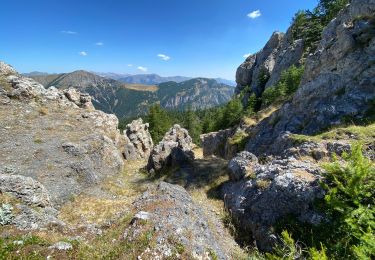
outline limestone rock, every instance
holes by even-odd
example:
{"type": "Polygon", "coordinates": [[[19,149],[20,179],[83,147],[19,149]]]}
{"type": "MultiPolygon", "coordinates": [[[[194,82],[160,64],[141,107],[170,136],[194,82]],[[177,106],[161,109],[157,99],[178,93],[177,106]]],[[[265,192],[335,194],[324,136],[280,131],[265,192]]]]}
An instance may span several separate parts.
{"type": "Polygon", "coordinates": [[[94,109],[94,107],[91,101],[91,99],[90,95],[85,93],[81,93],[74,88],[69,88],[64,90],[63,91],[64,95],[72,102],[75,104],[79,107],[83,108],[94,109]]]}
{"type": "Polygon", "coordinates": [[[228,138],[233,135],[234,130],[232,129],[224,129],[226,130],[221,130],[217,132],[213,132],[201,135],[200,137],[203,150],[203,154],[205,157],[213,155],[218,156],[225,158],[227,158],[226,154],[226,150],[225,148],[228,138]]]}
{"type": "MultiPolygon", "coordinates": [[[[125,141],[118,128],[118,120],[116,116],[92,109],[90,97],[73,89],[69,89],[64,92],[53,87],[46,89],[38,83],[17,73],[9,66],[1,62],[0,79],[0,102],[0,126],[0,140],[1,146],[0,175],[2,179],[7,178],[8,189],[21,190],[20,194],[26,198],[38,198],[40,206],[57,208],[70,199],[73,195],[80,194],[84,189],[96,184],[106,177],[118,173],[124,163],[122,153],[125,141]],[[48,203],[39,196],[45,192],[49,199],[48,203]]],[[[53,210],[46,212],[39,216],[35,215],[32,208],[25,210],[24,216],[33,215],[35,220],[34,224],[26,221],[20,215],[20,225],[27,228],[39,226],[38,221],[42,223],[53,210]]],[[[24,207],[30,207],[25,201],[24,207]]]]}
{"type": "Polygon", "coordinates": [[[318,224],[323,218],[313,209],[313,203],[316,198],[322,198],[324,193],[319,183],[321,170],[316,165],[309,162],[299,161],[293,158],[274,160],[264,165],[258,165],[254,167],[254,176],[239,181],[226,183],[222,189],[225,205],[235,219],[237,219],[243,230],[246,230],[251,233],[258,246],[261,250],[270,250],[274,244],[276,236],[272,233],[272,225],[284,217],[291,215],[296,216],[300,221],[314,224],[318,224]]]}
{"type": "Polygon", "coordinates": [[[270,77],[267,82],[265,88],[272,86],[279,80],[282,72],[287,69],[293,65],[299,66],[301,64],[301,60],[303,56],[304,48],[304,44],[302,39],[293,40],[292,34],[292,30],[290,27],[281,41],[279,50],[276,56],[275,64],[271,73],[270,72],[270,77]]]}
{"type": "MultiPolygon", "coordinates": [[[[176,245],[182,245],[189,254],[197,259],[204,259],[208,252],[211,251],[217,256],[217,259],[230,259],[228,254],[225,248],[221,247],[218,240],[213,234],[212,226],[209,225],[206,217],[201,208],[195,204],[186,190],[180,186],[162,182],[155,188],[149,189],[133,203],[137,210],[142,211],[147,210],[148,214],[153,216],[147,220],[151,224],[151,228],[155,233],[157,246],[150,246],[149,252],[145,252],[141,259],[162,259],[172,256],[173,252],[176,252],[176,245]]],[[[142,229],[145,225],[138,224],[138,222],[134,222],[131,226],[126,229],[124,233],[124,238],[130,240],[141,232],[148,232],[142,229]]]]}
{"type": "Polygon", "coordinates": [[[341,124],[348,120],[359,120],[371,115],[375,96],[375,65],[373,61],[375,56],[375,34],[373,28],[374,24],[370,20],[374,18],[375,8],[374,0],[353,0],[336,18],[330,22],[323,32],[323,37],[316,52],[307,58],[305,70],[301,85],[290,102],[284,104],[278,111],[251,130],[251,135],[254,136],[247,145],[246,150],[259,154],[266,152],[282,132],[287,131],[309,135],[313,134],[333,126],[341,124]]]}
{"type": "Polygon", "coordinates": [[[150,155],[148,163],[147,168],[149,172],[160,171],[164,167],[168,166],[181,165],[189,162],[194,159],[194,155],[192,151],[192,147],[193,143],[191,138],[187,130],[176,124],[166,133],[162,141],[157,145],[153,149],[150,155]]]}
{"type": "Polygon", "coordinates": [[[6,75],[4,76],[11,74],[17,74],[17,71],[11,66],[1,61],[0,62],[0,75],[6,75]]]}
{"type": "Polygon", "coordinates": [[[73,249],[73,248],[72,244],[68,243],[69,242],[60,241],[49,247],[51,249],[55,249],[64,251],[73,249]]]}
{"type": "Polygon", "coordinates": [[[20,175],[16,175],[0,174],[0,193],[8,193],[19,199],[28,205],[33,206],[38,206],[45,207],[51,205],[50,198],[48,192],[42,184],[29,177],[25,177],[20,175]]]}
{"type": "Polygon", "coordinates": [[[254,155],[249,152],[245,151],[244,151],[242,152],[241,152],[234,158],[228,163],[229,176],[232,181],[236,181],[240,180],[245,177],[245,175],[254,171],[253,167],[251,166],[257,166],[258,162],[258,158],[254,155]]]}
{"type": "Polygon", "coordinates": [[[148,130],[149,126],[149,123],[143,124],[142,118],[132,121],[132,123],[127,125],[124,131],[124,135],[126,140],[124,155],[127,160],[131,160],[144,159],[148,158],[153,147],[153,143],[152,138],[148,130]]]}
{"type": "Polygon", "coordinates": [[[260,96],[264,90],[264,86],[259,86],[259,78],[263,75],[271,75],[273,70],[279,53],[281,42],[285,34],[278,32],[274,32],[271,37],[262,50],[255,54],[248,57],[243,64],[241,64],[236,73],[236,81],[238,85],[236,89],[236,94],[240,93],[242,89],[246,86],[250,86],[250,89],[258,96],[260,96]]]}

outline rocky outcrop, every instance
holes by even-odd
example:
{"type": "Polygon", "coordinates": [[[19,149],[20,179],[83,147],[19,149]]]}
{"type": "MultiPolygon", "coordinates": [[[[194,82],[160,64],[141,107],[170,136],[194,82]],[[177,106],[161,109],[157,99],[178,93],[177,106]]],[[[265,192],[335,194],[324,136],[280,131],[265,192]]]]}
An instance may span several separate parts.
{"type": "Polygon", "coordinates": [[[283,159],[275,159],[264,165],[258,164],[255,156],[248,153],[241,153],[229,163],[230,176],[233,181],[225,184],[222,190],[226,208],[231,212],[233,218],[237,220],[243,231],[251,233],[258,247],[262,250],[270,250],[276,241],[276,237],[271,227],[284,217],[290,216],[294,216],[302,222],[313,224],[317,224],[321,222],[323,217],[316,213],[313,206],[314,199],[323,197],[324,193],[319,183],[321,170],[315,164],[308,161],[300,161],[292,157],[283,159]]]}
{"type": "Polygon", "coordinates": [[[282,72],[293,65],[299,65],[303,54],[303,40],[293,40],[291,28],[290,28],[286,34],[278,32],[274,32],[271,37],[262,50],[255,54],[249,56],[238,68],[236,74],[236,83],[237,81],[236,93],[239,94],[246,86],[250,87],[250,91],[254,93],[258,96],[261,96],[265,88],[273,85],[278,81],[282,72]]]}
{"type": "Polygon", "coordinates": [[[203,154],[205,157],[213,155],[218,156],[223,158],[227,158],[227,153],[225,148],[227,144],[228,138],[232,136],[235,130],[231,129],[224,129],[226,130],[221,130],[217,132],[213,132],[201,135],[200,138],[203,151],[203,154]]]}
{"type": "Polygon", "coordinates": [[[160,84],[157,93],[161,106],[168,109],[190,109],[197,110],[205,109],[227,103],[231,99],[234,92],[234,87],[219,83],[215,79],[197,78],[179,83],[173,82],[168,82],[160,84]]]}
{"type": "Polygon", "coordinates": [[[375,56],[375,47],[374,19],[375,5],[373,0],[353,0],[349,6],[339,13],[338,17],[329,23],[323,32],[323,36],[317,51],[307,58],[305,72],[300,86],[292,100],[284,104],[279,110],[263,121],[250,131],[253,137],[248,144],[246,150],[259,154],[267,152],[281,133],[288,131],[294,133],[313,134],[333,126],[342,124],[348,121],[360,121],[372,115],[375,96],[375,66],[373,60],[375,56]]]}
{"type": "Polygon", "coordinates": [[[254,168],[257,166],[258,162],[258,158],[254,155],[246,151],[244,151],[239,153],[236,157],[229,161],[228,165],[229,175],[230,180],[235,181],[237,181],[243,179],[246,175],[250,173],[250,174],[254,172],[254,168]]]}
{"type": "Polygon", "coordinates": [[[15,198],[20,199],[24,204],[45,207],[51,205],[50,198],[48,193],[44,186],[40,183],[29,177],[26,177],[19,175],[0,174],[0,193],[5,193],[12,194],[15,198]]]}
{"type": "Polygon", "coordinates": [[[126,142],[124,154],[126,160],[133,160],[144,159],[148,158],[153,147],[153,143],[152,138],[148,130],[149,124],[143,124],[143,119],[132,120],[132,123],[127,125],[125,131],[124,129],[124,134],[126,142]]]}
{"type": "Polygon", "coordinates": [[[194,158],[194,154],[192,151],[192,147],[193,143],[191,138],[187,130],[176,124],[166,133],[162,141],[157,145],[153,149],[150,155],[147,167],[148,172],[156,172],[162,169],[167,166],[180,166],[187,163],[192,161],[194,158]]]}
{"type": "Polygon", "coordinates": [[[64,95],[72,102],[78,106],[78,107],[90,109],[94,109],[93,105],[91,101],[91,97],[89,94],[85,93],[81,93],[74,88],[69,88],[64,90],[63,91],[64,95]]]}
{"type": "Polygon", "coordinates": [[[139,257],[143,259],[163,259],[167,258],[188,259],[212,259],[214,255],[217,259],[229,259],[225,248],[221,248],[216,237],[214,235],[202,210],[193,201],[185,189],[180,186],[162,182],[154,189],[148,190],[138,199],[133,203],[139,212],[134,219],[132,225],[124,231],[124,238],[131,241],[133,236],[147,230],[142,230],[146,225],[141,222],[151,223],[149,229],[154,230],[154,236],[155,246],[151,246],[139,257]]]}
{"type": "Polygon", "coordinates": [[[0,137],[1,149],[0,172],[1,191],[21,200],[26,208],[31,203],[47,208],[47,206],[57,208],[75,195],[80,194],[84,189],[100,182],[103,178],[116,174],[122,168],[123,162],[121,151],[124,146],[124,138],[118,130],[118,120],[116,116],[107,114],[93,109],[90,97],[73,89],[62,91],[52,87],[47,89],[33,80],[19,75],[12,67],[0,62],[0,137]]]}

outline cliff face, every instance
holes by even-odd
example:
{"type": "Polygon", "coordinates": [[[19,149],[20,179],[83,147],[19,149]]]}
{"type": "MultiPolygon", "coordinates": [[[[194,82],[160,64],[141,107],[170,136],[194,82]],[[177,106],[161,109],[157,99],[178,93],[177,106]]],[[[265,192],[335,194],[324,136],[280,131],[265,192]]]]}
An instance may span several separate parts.
{"type": "Polygon", "coordinates": [[[157,93],[161,106],[162,106],[168,109],[177,109],[182,110],[190,108],[194,110],[199,109],[204,109],[220,105],[226,103],[231,99],[234,92],[233,87],[219,83],[215,80],[202,78],[198,78],[179,83],[171,82],[163,83],[159,85],[159,89],[157,93]]]}
{"type": "MultiPolygon", "coordinates": [[[[223,185],[222,194],[227,209],[239,223],[240,228],[251,233],[258,247],[263,250],[271,250],[276,241],[274,230],[275,224],[289,216],[294,216],[303,225],[318,225],[324,218],[314,206],[316,199],[324,197],[324,191],[319,183],[324,179],[325,175],[321,165],[323,161],[330,160],[333,155],[339,156],[350,151],[354,142],[363,141],[366,156],[374,158],[374,139],[373,130],[375,90],[375,0],[352,0],[350,5],[340,12],[336,18],[330,22],[323,32],[321,41],[315,53],[306,59],[304,76],[299,88],[290,101],[285,103],[276,111],[256,125],[247,128],[248,142],[245,149],[229,162],[228,166],[230,181],[223,185]],[[335,126],[357,121],[372,122],[371,125],[351,128],[361,128],[366,134],[360,134],[347,128],[336,129],[322,137],[309,136],[335,126]],[[305,134],[299,141],[292,133],[305,134]],[[345,133],[338,136],[335,131],[345,133]],[[263,159],[258,161],[256,155],[263,159]]],[[[283,66],[297,60],[298,55],[291,59],[287,50],[283,56],[268,59],[262,66],[268,69],[274,65],[266,86],[271,85],[277,74],[283,66]],[[272,62],[279,59],[278,67],[272,62]]],[[[252,80],[246,79],[242,64],[237,74],[240,85],[246,83],[252,84],[258,67],[260,54],[247,58],[248,66],[247,75],[253,73],[252,80]]],[[[222,140],[211,133],[211,149],[220,146],[215,143],[222,140]]],[[[265,47],[260,53],[273,57],[265,47]]]]}
{"type": "Polygon", "coordinates": [[[302,83],[290,102],[285,103],[281,108],[250,131],[252,137],[247,146],[247,150],[259,153],[266,152],[268,148],[281,133],[288,131],[294,133],[313,134],[335,125],[339,125],[348,122],[355,122],[373,116],[375,92],[375,67],[374,63],[375,51],[375,26],[374,22],[375,0],[353,0],[350,6],[341,12],[324,30],[320,44],[316,52],[307,58],[302,83]]]}
{"type": "Polygon", "coordinates": [[[236,93],[239,94],[247,85],[258,96],[260,97],[265,88],[269,87],[276,83],[280,79],[281,72],[293,65],[299,65],[303,55],[303,39],[293,40],[292,35],[292,31],[290,28],[286,34],[278,32],[274,32],[271,37],[262,50],[255,54],[249,56],[238,68],[236,74],[236,83],[237,81],[236,93]]]}

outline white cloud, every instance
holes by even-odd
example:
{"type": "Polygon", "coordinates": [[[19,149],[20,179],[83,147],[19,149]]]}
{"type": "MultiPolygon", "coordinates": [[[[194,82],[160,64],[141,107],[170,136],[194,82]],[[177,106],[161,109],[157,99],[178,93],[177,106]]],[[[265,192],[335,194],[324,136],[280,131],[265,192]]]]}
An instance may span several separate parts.
{"type": "Polygon", "coordinates": [[[98,42],[94,44],[97,46],[103,46],[105,44],[102,42],[98,42]]]}
{"type": "Polygon", "coordinates": [[[262,15],[260,11],[261,10],[257,10],[253,11],[246,16],[250,17],[248,18],[255,19],[261,16],[262,15]]]}
{"type": "Polygon", "coordinates": [[[129,64],[126,66],[130,67],[133,67],[133,64],[129,64]]]}
{"type": "Polygon", "coordinates": [[[171,59],[170,57],[164,54],[158,54],[157,56],[162,59],[162,60],[167,61],[171,59]]]}
{"type": "Polygon", "coordinates": [[[248,54],[244,54],[243,57],[246,58],[250,56],[251,54],[249,52],[248,54]]]}
{"type": "Polygon", "coordinates": [[[79,52],[79,55],[82,56],[87,56],[88,55],[87,52],[83,51],[79,52]]]}
{"type": "Polygon", "coordinates": [[[77,32],[68,30],[64,30],[62,31],[61,32],[61,33],[65,34],[69,34],[72,35],[79,34],[77,32]]]}
{"type": "Polygon", "coordinates": [[[148,70],[149,69],[145,67],[139,66],[137,69],[143,72],[147,72],[148,70]]]}

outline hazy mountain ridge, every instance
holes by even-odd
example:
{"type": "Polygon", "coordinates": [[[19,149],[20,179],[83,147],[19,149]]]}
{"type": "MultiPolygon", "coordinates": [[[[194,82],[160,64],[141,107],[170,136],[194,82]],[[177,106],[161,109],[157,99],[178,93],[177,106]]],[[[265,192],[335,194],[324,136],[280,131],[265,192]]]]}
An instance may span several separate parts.
{"type": "MultiPolygon", "coordinates": [[[[157,74],[137,74],[133,75],[128,73],[122,73],[102,72],[88,71],[91,73],[108,79],[112,79],[120,81],[124,83],[135,84],[156,85],[162,83],[173,81],[179,83],[188,80],[193,79],[193,77],[181,76],[168,76],[164,77],[157,74]]],[[[28,77],[32,77],[52,75],[58,75],[55,73],[50,73],[35,71],[28,73],[24,73],[21,75],[28,77]]],[[[237,83],[233,80],[226,79],[218,77],[219,78],[211,78],[220,83],[235,87],[237,83]]]]}
{"type": "Polygon", "coordinates": [[[94,106],[103,111],[116,114],[119,118],[137,116],[147,113],[148,106],[159,101],[164,108],[181,110],[189,108],[196,109],[202,109],[220,105],[229,101],[234,92],[234,87],[219,83],[216,80],[203,78],[193,79],[179,83],[169,81],[154,87],[159,89],[155,91],[144,91],[144,89],[149,89],[149,85],[145,85],[142,92],[142,84],[136,85],[139,90],[134,89],[134,85],[102,77],[86,71],[81,70],[70,73],[55,74],[32,76],[32,78],[48,88],[53,86],[60,89],[65,89],[71,87],[75,88],[82,92],[87,92],[92,96],[94,106]]]}

